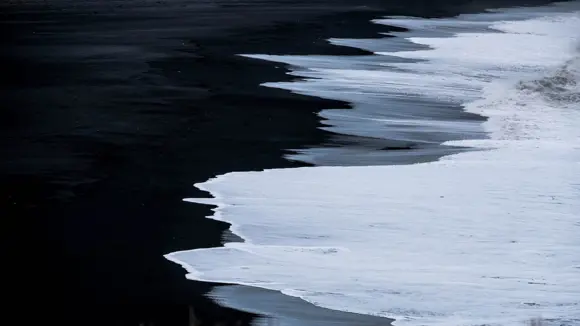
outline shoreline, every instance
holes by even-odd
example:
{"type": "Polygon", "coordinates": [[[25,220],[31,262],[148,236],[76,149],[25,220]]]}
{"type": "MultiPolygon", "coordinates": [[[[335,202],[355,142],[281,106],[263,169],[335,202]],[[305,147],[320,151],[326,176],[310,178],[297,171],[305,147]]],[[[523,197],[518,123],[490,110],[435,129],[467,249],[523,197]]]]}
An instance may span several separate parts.
{"type": "MultiPolygon", "coordinates": [[[[0,206],[11,234],[8,241],[18,249],[9,256],[18,270],[9,276],[18,283],[17,302],[34,306],[38,318],[69,323],[132,325],[140,323],[186,324],[192,305],[202,320],[250,321],[257,316],[217,306],[204,296],[213,285],[184,279],[182,268],[164,259],[162,255],[172,251],[219,246],[228,224],[207,219],[209,207],[181,202],[182,198],[207,196],[191,185],[226,172],[305,166],[309,165],[284,159],[289,149],[322,143],[332,135],[319,129],[320,119],[315,113],[324,108],[348,107],[344,102],[325,100],[258,86],[262,82],[292,80],[277,64],[238,57],[250,53],[356,55],[366,52],[325,43],[329,37],[364,38],[383,28],[367,22],[386,11],[371,0],[367,8],[346,1],[331,14],[326,1],[305,2],[300,5],[282,1],[248,3],[249,9],[223,1],[194,8],[183,1],[129,1],[106,4],[58,0],[48,4],[40,1],[3,3],[0,60],[6,74],[0,77],[4,107],[0,112],[0,139],[1,172],[0,206]],[[47,308],[46,303],[60,304],[60,308],[47,308]]],[[[428,6],[417,9],[427,15],[431,10],[428,6]]]]}
{"type": "MultiPolygon", "coordinates": [[[[10,258],[18,267],[12,277],[19,283],[20,292],[14,294],[18,305],[25,305],[24,291],[36,301],[34,319],[57,320],[62,324],[100,324],[131,325],[142,323],[187,324],[191,308],[200,321],[250,322],[256,316],[221,307],[204,297],[213,285],[185,279],[182,268],[161,256],[169,251],[218,246],[228,224],[206,219],[210,208],[182,202],[182,197],[205,196],[191,185],[214,175],[237,170],[305,166],[282,158],[288,149],[321,142],[328,134],[316,128],[320,121],[314,112],[322,108],[341,107],[343,103],[302,96],[258,86],[263,81],[291,79],[282,68],[237,56],[270,48],[285,53],[300,40],[309,45],[300,49],[306,53],[326,48],[329,54],[362,53],[351,49],[334,47],[322,42],[310,42],[304,38],[325,39],[344,27],[316,18],[333,16],[306,5],[290,16],[282,3],[272,2],[273,12],[284,13],[283,17],[258,17],[246,28],[229,30],[217,21],[210,24],[219,29],[209,34],[204,26],[180,29],[176,34],[170,26],[184,26],[190,12],[181,12],[176,20],[155,20],[155,28],[142,31],[153,19],[128,5],[121,7],[88,2],[67,9],[67,1],[55,1],[48,6],[42,3],[4,3],[2,20],[3,34],[0,59],[7,72],[1,79],[3,103],[0,153],[3,158],[0,195],[2,213],[12,217],[6,227],[16,231],[8,240],[18,248],[34,248],[33,258],[18,250],[10,258]],[[293,22],[285,27],[284,22],[310,16],[303,28],[293,22]],[[100,16],[101,11],[118,11],[116,16],[100,16]],[[44,305],[43,301],[61,305],[55,309],[44,305]],[[304,32],[318,25],[317,32],[304,32]],[[131,24],[119,25],[124,20],[131,24]]],[[[177,8],[164,8],[168,12],[179,12],[179,1],[172,1],[177,8]]],[[[247,24],[246,20],[231,16],[234,23],[247,24]]]]}
{"type": "MultiPolygon", "coordinates": [[[[203,199],[199,200],[195,199],[190,200],[195,203],[210,205],[215,206],[213,205],[218,205],[219,208],[220,197],[216,196],[215,192],[214,194],[214,200],[209,200],[203,199]]],[[[238,301],[237,304],[235,300],[237,295],[238,297],[239,295],[240,294],[236,294],[232,296],[232,294],[226,294],[225,296],[226,300],[227,303],[228,299],[230,303],[227,305],[233,306],[236,306],[236,304],[240,305],[238,301]],[[232,303],[232,299],[234,303],[232,303]]],[[[242,289],[247,287],[245,286],[225,286],[224,288],[228,289],[229,288],[240,288],[242,289]]],[[[233,188],[234,189],[230,189],[233,193],[235,199],[235,194],[237,189],[233,188]]],[[[187,265],[187,263],[181,262],[177,260],[176,261],[176,262],[182,265],[187,265]]],[[[210,192],[210,190],[198,186],[198,188],[210,192]]],[[[238,203],[241,206],[245,206],[243,200],[238,203]]],[[[224,299],[223,295],[221,298],[218,294],[218,299],[223,300],[225,300],[224,299]]],[[[222,257],[228,257],[228,254],[224,253],[229,250],[227,250],[223,253],[226,254],[222,257]]],[[[211,182],[213,178],[209,180],[204,183],[209,183],[211,182]]],[[[234,229],[236,226],[235,224],[231,224],[234,229]]],[[[203,258],[200,259],[204,260],[203,255],[199,256],[203,258]]],[[[283,169],[273,169],[276,170],[285,170],[283,169]]],[[[185,268],[189,270],[187,271],[191,271],[190,268],[185,268]]],[[[223,177],[225,176],[221,175],[217,177],[223,177]]],[[[251,310],[251,306],[250,305],[250,308],[245,308],[251,310]]],[[[256,177],[256,181],[260,179],[256,177]]],[[[200,279],[205,279],[202,277],[198,278],[200,279]]],[[[242,180],[245,178],[239,178],[242,180]]],[[[246,250],[242,250],[243,253],[246,250]]],[[[245,304],[241,304],[242,307],[245,304]]],[[[207,217],[210,218],[215,218],[213,217],[207,217]]],[[[262,282],[261,280],[257,283],[262,282]]],[[[195,275],[194,278],[197,278],[195,275]]],[[[450,143],[454,143],[453,141],[450,143]]],[[[274,173],[277,171],[273,171],[274,173]]],[[[198,257],[196,256],[194,255],[194,257],[198,257]]],[[[253,290],[249,290],[247,291],[251,291],[253,290]]],[[[243,276],[242,278],[239,279],[243,279],[243,276]]],[[[477,143],[477,141],[474,142],[477,143]]],[[[211,270],[211,268],[208,269],[211,270]]],[[[247,178],[250,179],[252,178],[247,178]]],[[[220,220],[222,219],[217,219],[220,220]]],[[[250,246],[251,248],[251,243],[250,246]]],[[[170,259],[172,258],[167,258],[170,259]]],[[[246,295],[241,295],[244,296],[246,295]]]]}

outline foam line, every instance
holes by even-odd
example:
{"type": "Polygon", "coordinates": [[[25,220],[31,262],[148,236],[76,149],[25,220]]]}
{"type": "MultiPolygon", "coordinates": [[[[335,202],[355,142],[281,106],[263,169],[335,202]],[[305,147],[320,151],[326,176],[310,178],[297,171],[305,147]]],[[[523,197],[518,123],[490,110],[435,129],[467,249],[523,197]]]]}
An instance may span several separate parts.
{"type": "MultiPolygon", "coordinates": [[[[305,81],[270,85],[323,97],[342,99],[341,90],[350,89],[388,99],[408,96],[436,101],[443,111],[443,103],[462,105],[464,111],[488,117],[482,125],[488,137],[465,137],[475,133],[468,124],[437,115],[427,119],[400,118],[397,123],[418,129],[449,130],[464,135],[447,144],[481,149],[448,156],[436,162],[397,166],[317,167],[229,173],[195,186],[213,194],[215,201],[192,199],[188,201],[217,205],[213,218],[232,223],[232,231],[246,240],[242,243],[227,243],[224,247],[177,252],[166,257],[187,267],[191,279],[256,286],[278,291],[330,309],[396,318],[395,326],[521,325],[540,315],[546,325],[580,325],[580,313],[580,111],[580,59],[578,51],[580,23],[580,12],[568,12],[579,2],[543,8],[509,10],[457,18],[457,28],[469,28],[464,19],[477,20],[477,31],[460,32],[451,36],[417,37],[412,28],[424,29],[433,24],[430,20],[397,18],[396,23],[410,27],[407,40],[420,45],[413,51],[395,49],[384,53],[417,62],[390,62],[386,55],[380,71],[340,66],[332,67],[299,70],[309,78],[305,81]],[[490,31],[481,32],[485,21],[490,31]]],[[[393,123],[377,124],[386,119],[377,106],[363,112],[356,107],[339,118],[331,111],[324,112],[328,124],[343,134],[355,133],[357,120],[377,138],[393,123]]],[[[372,107],[353,91],[351,97],[372,107]]],[[[444,26],[453,26],[454,19],[448,19],[444,26]]],[[[388,18],[377,23],[390,24],[388,18]]]]}

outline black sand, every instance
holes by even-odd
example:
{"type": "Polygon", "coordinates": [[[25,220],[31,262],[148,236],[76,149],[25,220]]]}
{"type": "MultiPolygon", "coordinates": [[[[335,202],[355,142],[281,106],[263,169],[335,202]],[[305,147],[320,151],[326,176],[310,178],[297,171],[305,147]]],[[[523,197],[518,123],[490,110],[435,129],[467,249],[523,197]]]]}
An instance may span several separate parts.
{"type": "Polygon", "coordinates": [[[315,113],[324,108],[348,107],[343,103],[325,101],[258,86],[261,82],[287,80],[284,67],[235,56],[241,53],[363,54],[358,50],[329,46],[324,40],[330,37],[372,37],[384,29],[367,23],[369,19],[385,14],[445,15],[469,9],[477,10],[489,4],[469,1],[448,1],[443,6],[430,1],[280,1],[237,1],[137,0],[115,1],[78,0],[2,1],[0,5],[0,214],[9,245],[5,248],[10,259],[6,297],[29,307],[30,314],[21,317],[65,324],[116,325],[186,325],[192,308],[201,321],[249,321],[253,315],[219,307],[202,296],[211,285],[186,280],[182,269],[161,256],[172,251],[220,245],[220,238],[227,225],[206,218],[209,208],[181,202],[181,198],[204,196],[191,185],[226,172],[302,165],[282,159],[288,148],[300,148],[325,142],[330,136],[316,128],[320,123],[315,113]]]}
{"type": "Polygon", "coordinates": [[[316,110],[339,105],[259,87],[260,81],[285,79],[284,71],[269,64],[234,56],[238,53],[267,52],[271,48],[282,54],[299,48],[305,52],[326,46],[322,40],[331,35],[315,17],[328,13],[319,4],[273,3],[202,4],[186,5],[189,1],[159,3],[142,1],[92,2],[22,2],[2,4],[2,109],[0,139],[2,216],[9,217],[10,247],[18,267],[16,296],[49,321],[117,325],[147,323],[176,325],[188,322],[188,306],[192,305],[199,320],[248,320],[249,316],[222,309],[201,296],[210,286],[186,280],[182,269],[161,256],[177,250],[220,245],[221,232],[228,226],[203,218],[210,213],[207,208],[181,202],[183,197],[202,196],[192,185],[220,173],[293,165],[281,159],[285,148],[296,148],[324,137],[317,129],[316,110]],[[295,22],[310,18],[305,27],[295,22]],[[323,30],[308,32],[313,27],[323,30]]]}

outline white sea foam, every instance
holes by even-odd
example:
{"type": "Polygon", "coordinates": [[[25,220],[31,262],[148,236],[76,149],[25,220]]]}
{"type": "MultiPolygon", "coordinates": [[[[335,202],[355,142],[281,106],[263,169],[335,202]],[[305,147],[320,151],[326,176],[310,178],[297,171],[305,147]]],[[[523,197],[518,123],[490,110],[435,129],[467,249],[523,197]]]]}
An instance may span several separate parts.
{"type": "MultiPolygon", "coordinates": [[[[419,45],[415,51],[394,49],[374,58],[373,67],[385,67],[379,70],[323,64],[317,69],[303,68],[299,74],[317,78],[296,83],[271,85],[319,96],[365,102],[364,96],[339,92],[352,86],[363,93],[383,94],[384,99],[411,96],[461,104],[466,111],[489,117],[484,126],[489,139],[458,139],[451,144],[485,149],[445,157],[437,162],[400,166],[348,167],[320,167],[228,173],[196,186],[213,194],[214,200],[192,199],[188,201],[217,204],[213,218],[232,223],[232,230],[247,241],[243,243],[226,243],[225,247],[176,252],[166,256],[188,268],[192,279],[250,285],[281,291],[327,308],[396,318],[396,325],[520,325],[537,316],[544,317],[546,325],[580,325],[580,60],[578,56],[580,13],[564,13],[566,6],[552,7],[457,17],[458,35],[426,36],[440,21],[398,18],[395,23],[419,30],[407,32],[407,40],[419,45]],[[391,56],[406,59],[391,61],[391,56]]],[[[357,123],[381,129],[381,123],[369,125],[364,122],[386,120],[377,109],[377,114],[354,112],[349,124],[335,124],[336,131],[347,134],[357,130],[357,123]]],[[[420,124],[428,128],[464,132],[472,127],[432,118],[421,121],[402,118],[407,128],[420,124]]],[[[444,25],[454,27],[454,19],[446,19],[444,25]]],[[[339,113],[327,110],[325,117],[339,113]]],[[[368,131],[380,136],[381,130],[368,131]]],[[[389,25],[389,19],[377,21],[389,25]]]]}

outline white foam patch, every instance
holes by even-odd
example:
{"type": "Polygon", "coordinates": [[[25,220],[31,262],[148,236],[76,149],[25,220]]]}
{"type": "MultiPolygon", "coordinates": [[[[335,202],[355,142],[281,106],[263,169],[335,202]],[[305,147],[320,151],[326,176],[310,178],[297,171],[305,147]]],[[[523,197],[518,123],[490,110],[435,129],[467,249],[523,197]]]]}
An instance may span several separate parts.
{"type": "MultiPolygon", "coordinates": [[[[425,20],[417,18],[399,17],[374,20],[380,24],[410,28],[410,32],[389,32],[389,37],[374,39],[329,39],[332,44],[354,47],[376,52],[379,56],[298,56],[246,55],[253,58],[285,63],[292,66],[291,74],[305,79],[297,81],[264,83],[264,86],[286,89],[296,93],[352,102],[351,110],[324,110],[320,114],[327,126],[322,129],[338,134],[387,140],[412,142],[418,144],[431,144],[454,140],[480,138],[485,137],[479,121],[469,116],[459,116],[457,105],[476,99],[490,80],[500,78],[517,78],[522,69],[537,69],[539,65],[545,68],[551,62],[556,66],[568,50],[561,47],[570,46],[564,38],[553,43],[541,43],[553,49],[539,53],[534,49],[546,34],[565,33],[573,30],[575,22],[566,20],[567,26],[557,26],[541,19],[531,24],[524,19],[538,18],[538,12],[552,13],[578,8],[575,2],[532,11],[520,8],[475,15],[464,15],[454,18],[425,20]],[[528,28],[523,34],[513,30],[503,34],[490,32],[504,31],[501,23],[507,19],[511,21],[509,29],[528,28]],[[538,57],[543,53],[546,57],[538,57]]],[[[287,158],[318,164],[332,164],[351,161],[351,148],[329,147],[299,149],[287,158]]],[[[376,164],[379,159],[369,159],[376,164]]],[[[388,163],[397,163],[396,158],[388,163]]]]}
{"type": "MultiPolygon", "coordinates": [[[[389,53],[407,59],[422,59],[417,63],[386,62],[381,74],[353,69],[310,70],[317,79],[283,86],[322,97],[343,98],[336,86],[349,88],[349,81],[366,92],[382,93],[386,99],[404,94],[461,103],[467,111],[490,117],[483,125],[490,139],[458,140],[451,144],[485,149],[448,156],[436,162],[401,166],[347,167],[318,167],[230,173],[196,186],[213,194],[215,201],[193,199],[189,201],[216,204],[214,218],[232,223],[232,230],[245,239],[246,243],[227,243],[225,247],[177,252],[166,256],[188,268],[190,279],[251,285],[280,291],[332,309],[396,318],[395,325],[520,325],[540,315],[547,325],[580,325],[580,104],[574,94],[579,94],[580,62],[577,49],[580,27],[579,13],[559,13],[551,7],[537,12],[517,10],[518,21],[496,21],[492,13],[484,14],[492,31],[461,33],[452,37],[411,37],[411,41],[427,45],[432,49],[389,53]]],[[[430,120],[425,126],[443,129],[467,128],[430,120]]],[[[430,25],[428,19],[414,26],[430,25]]],[[[497,14],[503,19],[510,16],[503,12],[497,14]]],[[[422,123],[407,118],[409,124],[422,123]]],[[[365,119],[384,119],[368,115],[365,119]]]]}

